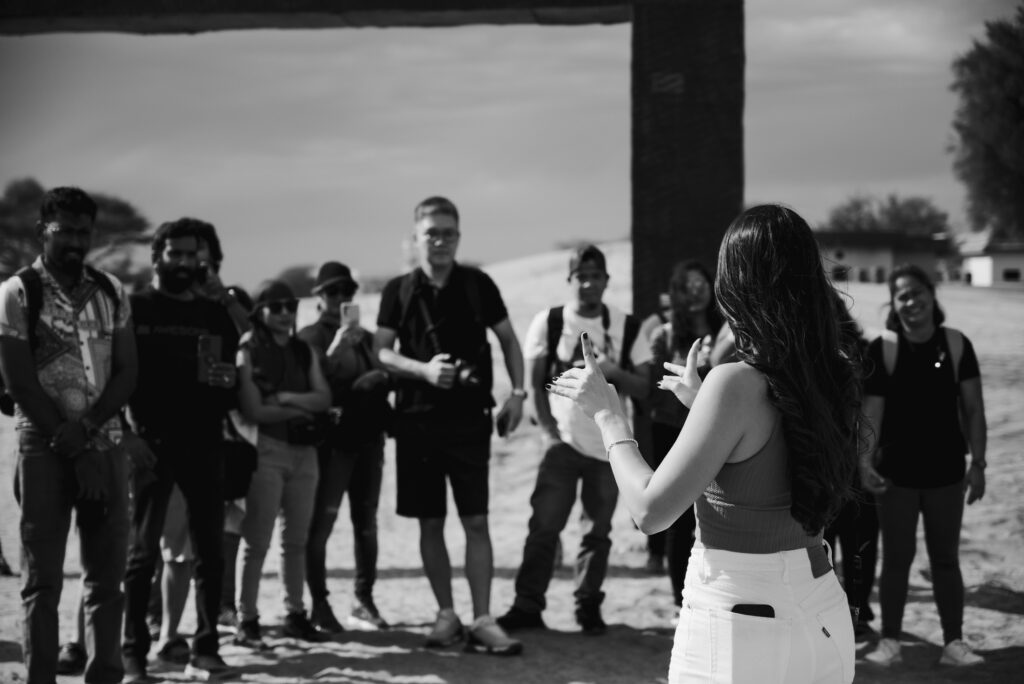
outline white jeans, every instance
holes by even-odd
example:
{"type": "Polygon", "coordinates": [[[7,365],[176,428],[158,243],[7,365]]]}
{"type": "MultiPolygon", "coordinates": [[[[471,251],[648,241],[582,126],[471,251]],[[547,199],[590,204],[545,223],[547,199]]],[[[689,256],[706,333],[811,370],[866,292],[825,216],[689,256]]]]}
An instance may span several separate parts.
{"type": "Polygon", "coordinates": [[[669,684],[701,682],[742,684],[755,682],[761,684],[850,683],[854,677],[855,646],[852,621],[846,596],[832,570],[815,580],[806,549],[764,554],[748,554],[702,548],[699,544],[693,548],[688,565],[679,624],[675,636],[669,671],[669,684]],[[775,618],[749,616],[731,611],[736,604],[769,604],[774,610],[775,618]]]}

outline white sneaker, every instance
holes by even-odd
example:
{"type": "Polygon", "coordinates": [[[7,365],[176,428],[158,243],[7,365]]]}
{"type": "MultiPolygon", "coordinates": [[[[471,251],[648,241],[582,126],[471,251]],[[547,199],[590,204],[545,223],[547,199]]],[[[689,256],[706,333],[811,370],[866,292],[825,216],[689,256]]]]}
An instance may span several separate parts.
{"type": "Polygon", "coordinates": [[[889,638],[882,638],[879,642],[875,650],[865,656],[865,660],[879,666],[888,667],[902,663],[901,646],[898,640],[889,638]]]}
{"type": "Polygon", "coordinates": [[[462,640],[464,635],[464,628],[455,612],[451,608],[439,609],[434,625],[425,642],[425,646],[429,648],[444,648],[452,645],[462,640]]]}
{"type": "Polygon", "coordinates": [[[961,639],[957,639],[945,645],[939,663],[940,665],[959,666],[967,666],[980,664],[984,662],[984,658],[974,653],[966,643],[961,639]]]}
{"type": "Polygon", "coordinates": [[[468,632],[466,651],[494,655],[519,655],[522,651],[523,647],[521,642],[510,637],[497,623],[494,618],[489,615],[485,615],[476,619],[472,624],[468,632]]]}

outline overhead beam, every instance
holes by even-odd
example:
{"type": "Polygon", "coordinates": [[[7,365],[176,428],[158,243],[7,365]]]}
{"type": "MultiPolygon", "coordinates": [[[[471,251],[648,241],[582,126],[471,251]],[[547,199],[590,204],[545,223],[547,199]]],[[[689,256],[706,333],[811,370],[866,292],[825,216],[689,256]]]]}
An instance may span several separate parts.
{"type": "Polygon", "coordinates": [[[17,35],[62,32],[112,32],[146,34],[187,34],[223,30],[457,26],[471,24],[497,24],[568,25],[626,23],[632,18],[632,3],[619,0],[436,0],[146,0],[4,0],[0,5],[0,34],[17,35]]]}

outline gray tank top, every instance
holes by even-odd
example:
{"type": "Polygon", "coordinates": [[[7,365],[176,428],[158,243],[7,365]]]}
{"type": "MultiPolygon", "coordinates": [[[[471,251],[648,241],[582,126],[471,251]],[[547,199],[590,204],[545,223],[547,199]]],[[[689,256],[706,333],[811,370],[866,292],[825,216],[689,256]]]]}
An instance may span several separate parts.
{"type": "Polygon", "coordinates": [[[743,553],[771,553],[802,548],[822,547],[822,532],[810,537],[790,513],[791,495],[787,467],[788,449],[785,442],[781,418],[777,418],[771,435],[765,445],[749,459],[735,464],[725,464],[695,503],[697,524],[696,539],[703,547],[743,553]]]}

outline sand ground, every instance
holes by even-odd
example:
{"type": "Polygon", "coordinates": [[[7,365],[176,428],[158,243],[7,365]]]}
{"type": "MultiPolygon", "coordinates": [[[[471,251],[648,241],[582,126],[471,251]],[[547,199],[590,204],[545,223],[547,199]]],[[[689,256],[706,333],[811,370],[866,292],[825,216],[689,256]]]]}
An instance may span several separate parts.
{"type": "MultiPolygon", "coordinates": [[[[572,619],[572,559],[579,541],[575,513],[563,537],[567,565],[557,571],[548,594],[549,608],[544,614],[551,631],[524,633],[525,654],[516,658],[496,658],[466,654],[455,648],[441,651],[423,649],[420,644],[437,608],[419,566],[416,524],[394,514],[394,464],[389,443],[380,513],[380,576],[375,593],[379,607],[395,628],[387,632],[350,631],[330,643],[308,646],[280,636],[281,599],[277,557],[268,557],[259,604],[274,650],[255,656],[228,644],[221,651],[241,681],[279,684],[298,682],[427,684],[504,682],[568,684],[665,681],[672,633],[669,623],[673,611],[668,579],[644,573],[645,539],[633,527],[622,505],[616,513],[604,615],[611,628],[604,637],[583,637],[572,619]]],[[[988,659],[983,666],[958,670],[937,667],[942,636],[931,594],[926,556],[921,542],[913,569],[905,622],[905,665],[889,673],[872,667],[861,658],[873,645],[859,644],[856,682],[1019,682],[1024,669],[1024,464],[1024,293],[949,286],[939,292],[951,323],[973,339],[981,362],[989,425],[989,488],[984,500],[968,508],[965,518],[961,556],[966,589],[965,638],[988,659]]],[[[529,427],[493,444],[491,526],[496,568],[492,605],[497,615],[510,605],[529,514],[528,501],[540,456],[538,434],[529,427]]],[[[515,327],[522,336],[532,313],[553,303],[550,296],[564,281],[562,257],[553,258],[556,270],[531,262],[537,272],[525,275],[521,264],[498,265],[492,272],[507,298],[515,327]]],[[[24,681],[20,644],[21,616],[18,578],[0,578],[0,682],[24,681]]],[[[9,488],[15,459],[10,420],[2,419],[0,423],[0,536],[7,559],[18,567],[17,509],[9,488]]],[[[351,527],[344,509],[329,547],[329,586],[337,613],[349,609],[353,574],[351,527]]],[[[868,329],[878,329],[886,296],[884,285],[849,285],[856,315],[868,329]]],[[[449,520],[447,533],[454,566],[456,607],[465,621],[470,617],[468,590],[462,575],[463,536],[457,520],[449,520]]],[[[78,577],[76,540],[73,533],[69,543],[61,611],[61,639],[70,637],[78,577]]],[[[611,272],[628,274],[628,250],[609,250],[611,272]]],[[[621,279],[609,293],[609,300],[626,305],[629,279],[621,279]]],[[[153,673],[171,683],[184,680],[182,671],[154,666],[153,673]]],[[[364,301],[364,320],[373,320],[374,301],[364,301]]],[[[182,626],[186,633],[195,626],[191,608],[182,626]]],[[[81,677],[62,677],[61,684],[81,683],[81,677]]]]}

